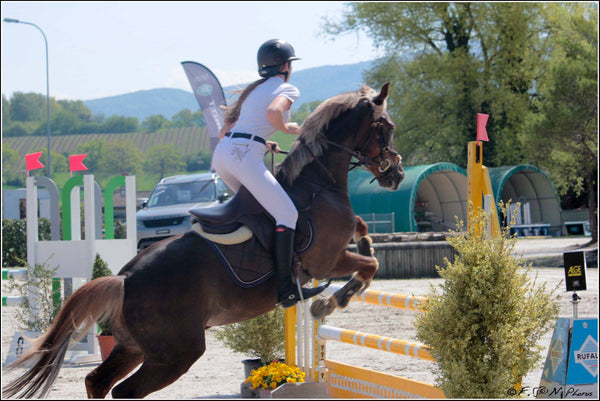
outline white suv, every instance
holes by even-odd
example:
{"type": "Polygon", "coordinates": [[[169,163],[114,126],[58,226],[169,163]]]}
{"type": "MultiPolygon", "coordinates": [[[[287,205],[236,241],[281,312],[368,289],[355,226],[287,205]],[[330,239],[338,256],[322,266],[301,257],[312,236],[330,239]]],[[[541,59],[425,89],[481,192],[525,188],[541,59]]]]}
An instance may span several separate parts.
{"type": "Polygon", "coordinates": [[[174,235],[185,233],[191,229],[189,210],[193,207],[211,207],[224,202],[230,198],[232,192],[220,178],[214,173],[199,173],[201,174],[181,175],[164,178],[156,185],[147,201],[142,202],[141,208],[137,213],[137,226],[138,252],[153,243],[174,235]]]}

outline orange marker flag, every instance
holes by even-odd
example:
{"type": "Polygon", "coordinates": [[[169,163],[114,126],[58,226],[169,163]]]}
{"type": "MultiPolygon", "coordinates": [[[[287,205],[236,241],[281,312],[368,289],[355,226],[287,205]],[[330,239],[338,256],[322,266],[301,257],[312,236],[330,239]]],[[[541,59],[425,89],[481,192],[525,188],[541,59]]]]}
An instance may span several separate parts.
{"type": "Polygon", "coordinates": [[[26,165],[27,175],[29,175],[29,171],[32,170],[42,168],[45,166],[39,161],[39,159],[44,151],[42,151],[34,153],[25,155],[26,165]]]}
{"type": "Polygon", "coordinates": [[[490,115],[479,113],[477,115],[477,139],[476,137],[477,142],[482,141],[489,141],[487,134],[486,127],[487,122],[490,115]]]}
{"type": "Polygon", "coordinates": [[[88,155],[86,154],[82,154],[80,155],[75,155],[69,156],[69,162],[70,170],[71,172],[75,171],[88,170],[88,168],[82,163],[83,159],[88,155]]]}

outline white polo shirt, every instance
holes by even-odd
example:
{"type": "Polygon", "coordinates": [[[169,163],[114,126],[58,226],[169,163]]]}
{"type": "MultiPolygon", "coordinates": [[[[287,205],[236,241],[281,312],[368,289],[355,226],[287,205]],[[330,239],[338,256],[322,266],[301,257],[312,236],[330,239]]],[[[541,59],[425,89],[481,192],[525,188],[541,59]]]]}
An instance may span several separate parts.
{"type": "MultiPolygon", "coordinates": [[[[232,128],[231,132],[247,133],[259,136],[266,140],[270,139],[277,131],[268,120],[267,115],[267,107],[279,96],[285,96],[293,102],[299,98],[300,94],[299,90],[294,86],[285,82],[280,76],[274,76],[258,86],[250,93],[242,105],[238,120],[232,128]]],[[[283,123],[288,123],[290,115],[289,110],[284,113],[283,123]]]]}

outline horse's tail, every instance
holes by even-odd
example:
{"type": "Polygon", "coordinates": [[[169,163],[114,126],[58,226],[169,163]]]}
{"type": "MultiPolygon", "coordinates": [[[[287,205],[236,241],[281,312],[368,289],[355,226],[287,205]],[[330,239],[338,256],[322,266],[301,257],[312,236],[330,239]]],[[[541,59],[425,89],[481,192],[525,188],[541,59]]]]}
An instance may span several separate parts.
{"type": "Polygon", "coordinates": [[[64,359],[70,340],[76,341],[82,338],[96,321],[110,319],[114,322],[121,317],[124,292],[124,276],[108,276],[93,280],[83,285],[69,297],[47,332],[33,342],[30,348],[18,359],[9,365],[10,369],[23,366],[28,362],[34,363],[32,367],[21,376],[5,386],[2,393],[2,398],[30,398],[37,396],[44,397],[49,390],[56,378],[64,359]]]}

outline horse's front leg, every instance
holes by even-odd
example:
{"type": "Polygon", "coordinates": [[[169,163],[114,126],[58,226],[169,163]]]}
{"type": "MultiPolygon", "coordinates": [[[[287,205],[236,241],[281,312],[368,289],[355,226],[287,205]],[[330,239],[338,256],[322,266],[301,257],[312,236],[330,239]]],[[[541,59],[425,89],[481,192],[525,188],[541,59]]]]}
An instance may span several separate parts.
{"type": "MultiPolygon", "coordinates": [[[[332,277],[342,277],[354,273],[352,277],[344,286],[329,297],[315,300],[311,306],[311,313],[314,319],[319,319],[332,313],[335,308],[343,308],[347,306],[352,296],[363,291],[370,283],[378,268],[377,258],[366,256],[348,251],[344,251],[332,273],[332,277]]],[[[370,242],[368,247],[370,255],[370,242]]]]}

